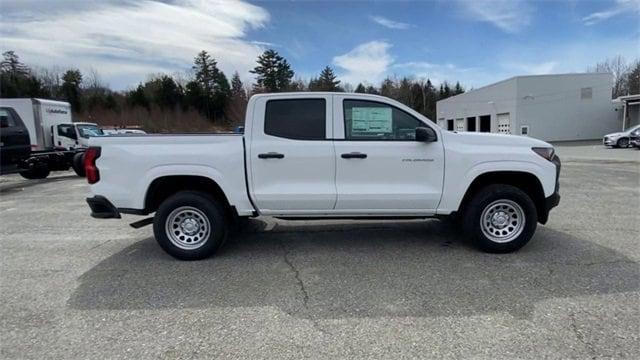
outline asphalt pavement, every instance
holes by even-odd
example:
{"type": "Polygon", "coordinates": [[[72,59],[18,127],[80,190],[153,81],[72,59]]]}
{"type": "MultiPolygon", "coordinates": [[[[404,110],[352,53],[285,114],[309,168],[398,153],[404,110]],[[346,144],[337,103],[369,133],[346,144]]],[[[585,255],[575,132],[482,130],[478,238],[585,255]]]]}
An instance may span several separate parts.
{"type": "Polygon", "coordinates": [[[591,161],[579,150],[579,157],[563,161],[560,206],[552,211],[549,223],[540,227],[531,242],[517,253],[501,255],[485,254],[474,249],[450,225],[437,220],[403,221],[318,221],[300,222],[254,219],[238,234],[231,237],[214,259],[187,263],[170,258],[156,244],[150,227],[134,230],[127,225],[141,218],[129,215],[120,220],[93,220],[84,201],[88,188],[84,180],[65,173],[44,181],[28,181],[12,175],[0,182],[0,357],[7,359],[228,358],[274,359],[330,358],[640,358],[640,163],[631,160],[591,161]]]}

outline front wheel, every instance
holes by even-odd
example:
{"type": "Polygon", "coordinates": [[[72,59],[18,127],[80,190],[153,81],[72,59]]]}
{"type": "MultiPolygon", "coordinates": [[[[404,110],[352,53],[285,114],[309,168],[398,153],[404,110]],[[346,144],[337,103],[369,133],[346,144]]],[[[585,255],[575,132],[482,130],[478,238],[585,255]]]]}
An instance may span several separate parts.
{"type": "Polygon", "coordinates": [[[471,235],[474,245],[484,251],[495,253],[505,253],[515,251],[526,245],[535,232],[537,225],[537,213],[535,205],[529,196],[517,187],[504,184],[498,184],[485,187],[475,194],[469,203],[465,212],[464,224],[466,232],[471,235]]]}
{"type": "Polygon", "coordinates": [[[229,228],[221,206],[215,199],[204,193],[192,191],[181,191],[171,196],[162,203],[156,212],[154,219],[154,234],[158,243],[165,251],[174,257],[184,260],[197,260],[204,259],[214,254],[225,240],[229,228]]]}
{"type": "Polygon", "coordinates": [[[622,138],[617,141],[617,147],[621,148],[625,148],[629,146],[629,139],[627,138],[622,138]]]}

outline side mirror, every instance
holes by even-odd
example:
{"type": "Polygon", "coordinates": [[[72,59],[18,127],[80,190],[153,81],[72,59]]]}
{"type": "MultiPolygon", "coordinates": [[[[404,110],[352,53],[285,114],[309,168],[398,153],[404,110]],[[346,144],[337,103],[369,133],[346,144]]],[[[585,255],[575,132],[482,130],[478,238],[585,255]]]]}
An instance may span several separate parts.
{"type": "Polygon", "coordinates": [[[416,131],[415,137],[416,141],[423,142],[433,142],[437,141],[437,136],[436,131],[429,127],[417,127],[415,131],[416,131]]]}

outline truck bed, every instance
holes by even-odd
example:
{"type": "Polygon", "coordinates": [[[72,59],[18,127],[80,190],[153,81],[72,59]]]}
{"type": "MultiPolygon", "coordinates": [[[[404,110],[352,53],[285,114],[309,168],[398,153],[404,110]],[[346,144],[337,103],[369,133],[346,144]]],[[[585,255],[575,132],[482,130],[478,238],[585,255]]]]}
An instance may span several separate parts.
{"type": "Polygon", "coordinates": [[[187,134],[133,135],[128,134],[90,138],[90,146],[98,146],[102,150],[96,164],[100,171],[101,181],[93,185],[93,194],[109,194],[109,198],[115,207],[125,209],[144,210],[146,192],[154,179],[166,176],[202,176],[213,180],[220,186],[240,215],[250,215],[254,210],[248,198],[245,177],[243,136],[239,134],[187,134]]]}

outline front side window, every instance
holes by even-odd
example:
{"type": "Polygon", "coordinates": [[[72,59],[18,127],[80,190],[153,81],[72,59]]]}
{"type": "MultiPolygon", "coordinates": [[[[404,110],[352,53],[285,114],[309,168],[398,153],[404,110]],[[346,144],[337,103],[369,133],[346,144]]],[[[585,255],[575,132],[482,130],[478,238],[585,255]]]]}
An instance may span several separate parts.
{"type": "Polygon", "coordinates": [[[343,106],[344,112],[345,134],[345,139],[350,140],[415,140],[415,128],[426,126],[423,122],[403,111],[390,105],[378,102],[361,100],[344,100],[343,106]]]}
{"type": "Polygon", "coordinates": [[[58,125],[58,135],[61,136],[72,138],[75,138],[75,132],[72,125],[58,125]]]}
{"type": "Polygon", "coordinates": [[[326,99],[289,99],[287,100],[269,100],[266,105],[264,130],[265,134],[285,138],[299,140],[326,140],[326,99]]]}

